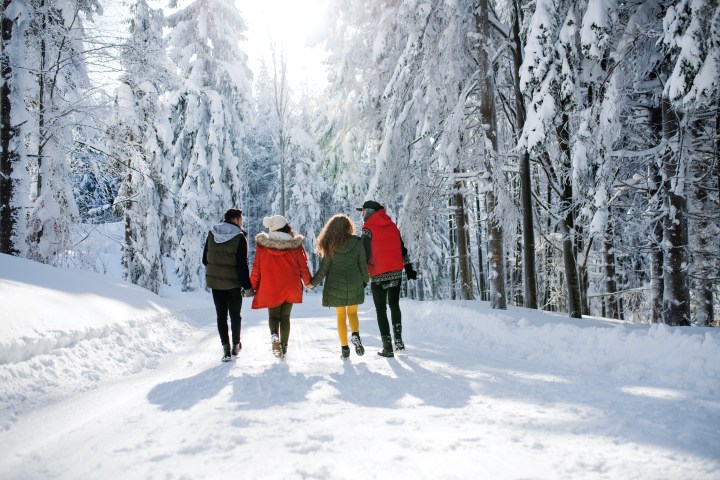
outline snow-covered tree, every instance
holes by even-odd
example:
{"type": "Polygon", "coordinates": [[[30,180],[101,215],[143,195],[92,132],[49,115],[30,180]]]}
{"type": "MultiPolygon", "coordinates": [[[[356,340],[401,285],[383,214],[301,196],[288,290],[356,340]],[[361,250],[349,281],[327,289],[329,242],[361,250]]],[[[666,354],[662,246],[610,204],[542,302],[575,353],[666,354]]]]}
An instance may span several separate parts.
{"type": "Polygon", "coordinates": [[[233,1],[227,0],[198,0],[166,18],[171,29],[167,39],[169,56],[176,66],[183,80],[182,86],[168,93],[166,100],[170,107],[169,116],[173,139],[169,154],[173,161],[171,169],[174,192],[177,196],[177,214],[178,244],[174,254],[176,269],[186,291],[202,286],[201,252],[206,232],[211,223],[219,220],[226,209],[241,204],[247,191],[246,179],[242,172],[246,170],[247,154],[244,142],[250,123],[252,92],[246,54],[240,48],[246,25],[233,1]]]}

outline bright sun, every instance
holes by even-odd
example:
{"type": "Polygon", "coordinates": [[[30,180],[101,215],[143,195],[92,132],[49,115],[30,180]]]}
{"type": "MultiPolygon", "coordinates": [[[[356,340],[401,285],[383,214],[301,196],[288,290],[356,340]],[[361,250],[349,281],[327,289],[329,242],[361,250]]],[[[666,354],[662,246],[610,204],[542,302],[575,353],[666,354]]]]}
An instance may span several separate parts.
{"type": "Polygon", "coordinates": [[[322,46],[311,46],[310,43],[315,39],[325,23],[325,13],[324,0],[236,0],[236,4],[243,15],[248,25],[247,37],[248,41],[244,46],[249,58],[251,67],[255,72],[263,60],[269,65],[271,60],[270,47],[271,41],[278,45],[285,45],[288,62],[288,74],[293,84],[305,83],[316,86],[322,86],[326,83],[325,70],[322,64],[323,56],[322,46]]]}

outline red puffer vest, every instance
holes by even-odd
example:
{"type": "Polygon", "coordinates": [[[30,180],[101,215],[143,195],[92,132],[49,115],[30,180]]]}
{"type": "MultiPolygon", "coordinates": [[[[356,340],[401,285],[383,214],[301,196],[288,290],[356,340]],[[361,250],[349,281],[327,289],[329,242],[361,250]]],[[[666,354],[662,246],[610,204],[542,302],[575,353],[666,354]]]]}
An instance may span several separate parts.
{"type": "Polygon", "coordinates": [[[383,208],[375,213],[363,224],[363,228],[369,229],[372,235],[371,240],[371,255],[368,261],[368,271],[370,276],[374,276],[393,271],[402,270],[404,266],[401,249],[400,233],[396,225],[386,213],[383,208]]]}

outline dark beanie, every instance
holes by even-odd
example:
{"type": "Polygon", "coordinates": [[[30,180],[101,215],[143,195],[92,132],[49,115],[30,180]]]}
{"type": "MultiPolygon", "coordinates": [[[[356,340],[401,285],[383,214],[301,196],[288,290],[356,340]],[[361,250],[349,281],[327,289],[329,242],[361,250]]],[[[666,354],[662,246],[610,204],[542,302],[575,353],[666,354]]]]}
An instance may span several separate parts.
{"type": "Polygon", "coordinates": [[[364,209],[371,209],[375,211],[378,211],[384,208],[382,205],[375,201],[369,200],[364,202],[361,208],[357,208],[358,212],[364,209]]]}

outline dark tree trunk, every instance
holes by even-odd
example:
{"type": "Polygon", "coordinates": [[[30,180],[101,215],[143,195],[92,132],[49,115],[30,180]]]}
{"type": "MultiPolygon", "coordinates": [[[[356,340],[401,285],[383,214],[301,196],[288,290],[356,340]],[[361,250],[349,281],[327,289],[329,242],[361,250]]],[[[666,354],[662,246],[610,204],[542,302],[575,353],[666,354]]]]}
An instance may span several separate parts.
{"type": "MultiPolygon", "coordinates": [[[[663,301],[663,322],[669,325],[678,325],[685,326],[690,325],[690,301],[688,280],[687,259],[688,232],[687,227],[687,200],[685,196],[686,186],[676,184],[685,182],[684,166],[682,164],[682,152],[676,152],[666,144],[663,160],[664,180],[662,185],[664,196],[667,200],[663,221],[665,253],[665,287],[663,301]]],[[[667,99],[663,99],[662,107],[663,117],[663,135],[666,143],[678,138],[678,117],[667,99]]]]}
{"type": "Polygon", "coordinates": [[[559,223],[563,239],[563,255],[568,298],[568,314],[574,318],[581,318],[582,310],[580,286],[575,247],[573,240],[574,218],[574,210],[571,171],[571,158],[569,132],[569,116],[563,113],[561,125],[556,128],[560,144],[562,168],[560,177],[561,189],[560,207],[562,219],[559,223]]]}
{"type": "Polygon", "coordinates": [[[477,182],[475,186],[476,202],[476,238],[478,249],[478,270],[480,299],[486,301],[489,299],[487,293],[486,277],[483,259],[482,223],[480,216],[481,208],[479,187],[477,182]]]}
{"type": "MultiPolygon", "coordinates": [[[[450,296],[452,300],[456,300],[456,265],[455,230],[452,212],[448,217],[449,233],[449,243],[450,273],[450,296]]],[[[449,205],[452,210],[452,199],[449,199],[449,205]]]]}
{"type": "MultiPolygon", "coordinates": [[[[521,153],[519,165],[522,223],[524,298],[524,306],[528,308],[537,309],[537,283],[532,201],[530,158],[529,154],[526,150],[521,153]]],[[[522,10],[517,1],[513,3],[514,13],[513,30],[514,52],[514,63],[513,76],[516,110],[516,129],[518,138],[524,127],[526,116],[524,99],[521,92],[519,71],[522,64],[522,56],[523,46],[520,34],[520,18],[522,10]]]]}
{"type": "Polygon", "coordinates": [[[605,286],[607,296],[604,303],[606,306],[605,317],[619,319],[619,308],[616,294],[617,292],[616,269],[615,265],[616,263],[614,251],[614,232],[612,214],[612,210],[608,207],[608,218],[603,240],[603,249],[605,268],[605,286]]]}
{"type": "Polygon", "coordinates": [[[455,186],[455,190],[453,198],[457,239],[459,268],[460,274],[460,295],[463,300],[469,300],[474,299],[473,290],[471,261],[467,214],[465,207],[465,202],[462,182],[456,182],[455,186]]]}
{"type": "MultiPolygon", "coordinates": [[[[486,134],[492,145],[492,152],[486,151],[485,159],[485,169],[491,179],[495,173],[492,156],[496,156],[498,151],[497,140],[497,129],[494,96],[494,80],[487,49],[490,39],[489,8],[487,0],[480,0],[478,7],[476,18],[481,45],[478,52],[479,58],[481,85],[481,109],[482,121],[486,134]]],[[[507,301],[505,289],[505,280],[503,246],[503,229],[501,219],[498,214],[496,193],[493,187],[488,190],[487,195],[489,241],[490,302],[492,308],[501,309],[507,309],[507,301]]]]}
{"type": "Polygon", "coordinates": [[[11,119],[10,88],[10,80],[12,73],[7,47],[12,38],[12,19],[5,16],[11,0],[3,0],[3,8],[1,20],[2,35],[0,47],[0,75],[2,75],[2,86],[0,90],[0,253],[11,254],[18,254],[13,241],[16,225],[16,210],[13,206],[13,182],[12,178],[13,166],[17,159],[17,153],[10,150],[10,140],[15,134],[11,119]]]}
{"type": "MultiPolygon", "coordinates": [[[[651,276],[650,280],[651,284],[651,319],[652,323],[658,323],[662,321],[662,305],[664,294],[664,275],[663,271],[664,259],[664,253],[662,248],[663,230],[662,222],[656,219],[651,226],[651,258],[650,262],[651,276]]],[[[657,199],[662,181],[659,165],[654,159],[649,166],[648,178],[652,187],[648,193],[650,201],[654,201],[658,203],[654,208],[659,209],[661,202],[657,199]]],[[[650,109],[650,126],[656,140],[657,144],[662,140],[662,109],[658,107],[650,109]]]]}

